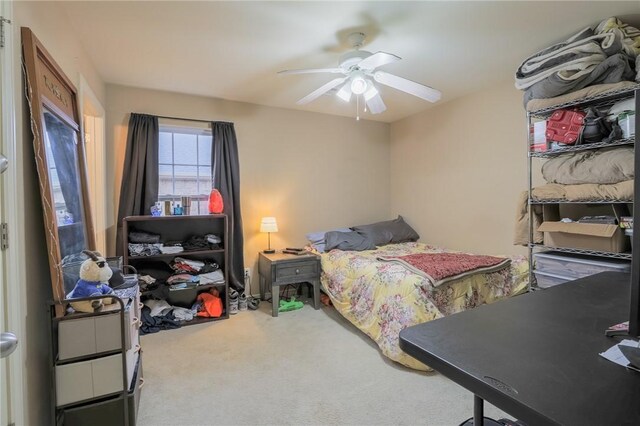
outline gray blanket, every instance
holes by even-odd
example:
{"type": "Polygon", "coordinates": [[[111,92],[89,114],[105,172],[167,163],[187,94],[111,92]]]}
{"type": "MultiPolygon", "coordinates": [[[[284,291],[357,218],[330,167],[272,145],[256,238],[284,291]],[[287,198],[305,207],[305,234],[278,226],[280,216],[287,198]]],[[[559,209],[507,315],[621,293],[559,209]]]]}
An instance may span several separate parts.
{"type": "Polygon", "coordinates": [[[529,57],[521,64],[516,72],[516,88],[525,91],[525,105],[530,100],[557,96],[595,84],[614,83],[626,80],[633,81],[636,76],[634,68],[640,44],[640,31],[625,24],[616,18],[608,18],[600,23],[596,29],[586,28],[564,41],[551,46],[529,57]]]}
{"type": "Polygon", "coordinates": [[[635,77],[635,73],[631,66],[631,62],[627,56],[623,54],[617,54],[608,57],[598,64],[589,68],[587,73],[574,72],[574,74],[558,72],[553,74],[529,87],[524,93],[524,102],[525,106],[531,99],[538,99],[554,97],[586,87],[591,85],[617,83],[621,81],[632,81],[635,77]]]}

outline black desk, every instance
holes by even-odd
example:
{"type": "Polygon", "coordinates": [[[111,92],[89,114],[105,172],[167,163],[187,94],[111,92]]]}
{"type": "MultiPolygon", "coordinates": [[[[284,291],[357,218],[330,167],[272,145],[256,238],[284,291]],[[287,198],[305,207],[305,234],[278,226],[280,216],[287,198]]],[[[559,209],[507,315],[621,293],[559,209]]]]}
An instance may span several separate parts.
{"type": "Polygon", "coordinates": [[[475,394],[476,402],[475,416],[481,416],[483,399],[531,426],[552,424],[573,425],[640,425],[640,374],[609,362],[598,355],[618,341],[604,336],[604,330],[611,325],[627,320],[629,315],[629,274],[606,272],[549,289],[520,296],[405,329],[400,334],[400,347],[406,352],[475,394]]]}

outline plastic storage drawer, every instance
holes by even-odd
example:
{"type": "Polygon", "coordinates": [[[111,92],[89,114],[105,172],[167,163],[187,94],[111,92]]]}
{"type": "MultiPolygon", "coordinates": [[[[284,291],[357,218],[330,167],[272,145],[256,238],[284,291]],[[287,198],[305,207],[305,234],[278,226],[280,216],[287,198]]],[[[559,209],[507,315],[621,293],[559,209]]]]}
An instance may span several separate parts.
{"type": "Polygon", "coordinates": [[[566,282],[572,281],[575,279],[557,275],[543,272],[536,270],[534,272],[536,278],[537,286],[540,288],[547,288],[562,284],[566,282]]]}
{"type": "MultiPolygon", "coordinates": [[[[64,409],[62,415],[62,423],[66,426],[82,426],[86,425],[99,426],[107,426],[124,425],[124,421],[123,402],[121,398],[115,397],[104,401],[85,405],[77,407],[64,409]]],[[[143,384],[142,360],[140,358],[136,365],[134,381],[129,389],[127,398],[129,426],[135,426],[136,422],[140,395],[143,384]]]]}
{"type": "Polygon", "coordinates": [[[597,257],[582,255],[572,255],[551,251],[549,252],[534,253],[535,263],[535,269],[540,272],[565,277],[571,280],[585,277],[602,272],[612,271],[617,272],[630,272],[631,268],[630,262],[622,259],[605,259],[597,257]]]}

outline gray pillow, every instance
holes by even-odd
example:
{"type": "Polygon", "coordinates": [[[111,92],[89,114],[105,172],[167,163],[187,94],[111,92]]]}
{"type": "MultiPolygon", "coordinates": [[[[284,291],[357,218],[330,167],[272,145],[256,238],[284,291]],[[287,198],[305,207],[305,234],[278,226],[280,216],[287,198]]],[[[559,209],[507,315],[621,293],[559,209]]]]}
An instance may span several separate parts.
{"type": "Polygon", "coordinates": [[[372,241],[366,237],[354,231],[346,232],[330,231],[325,234],[326,245],[325,250],[329,251],[335,248],[342,250],[356,251],[371,250],[376,248],[372,241]]]}
{"type": "Polygon", "coordinates": [[[351,228],[371,241],[377,246],[381,246],[392,243],[413,242],[417,241],[420,237],[415,230],[408,225],[400,215],[397,219],[375,223],[367,225],[356,226],[351,228]]]}
{"type": "MultiPolygon", "coordinates": [[[[306,234],[306,237],[312,247],[322,254],[325,250],[325,234],[330,231],[320,231],[318,232],[314,232],[306,234]]],[[[351,232],[351,229],[347,228],[340,228],[332,230],[332,231],[347,232],[351,232]]]]}

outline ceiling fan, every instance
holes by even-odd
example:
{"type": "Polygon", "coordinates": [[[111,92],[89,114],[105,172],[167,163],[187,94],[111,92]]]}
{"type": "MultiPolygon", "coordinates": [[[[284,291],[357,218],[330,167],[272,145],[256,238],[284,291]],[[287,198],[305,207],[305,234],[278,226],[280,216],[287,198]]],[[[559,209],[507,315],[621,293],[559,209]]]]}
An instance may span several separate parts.
{"type": "Polygon", "coordinates": [[[355,50],[346,53],[340,57],[338,68],[298,69],[281,71],[277,74],[296,74],[329,73],[344,75],[330,81],[299,100],[297,104],[301,105],[306,104],[337,87],[342,85],[336,94],[340,98],[346,102],[350,101],[352,95],[356,95],[357,101],[362,94],[366,106],[372,114],[378,114],[385,111],[386,107],[374,82],[382,84],[431,102],[437,102],[441,97],[440,91],[424,85],[377,69],[382,66],[398,61],[402,58],[392,54],[383,52],[372,53],[360,49],[364,44],[365,34],[358,32],[349,35],[348,39],[355,50]]]}

